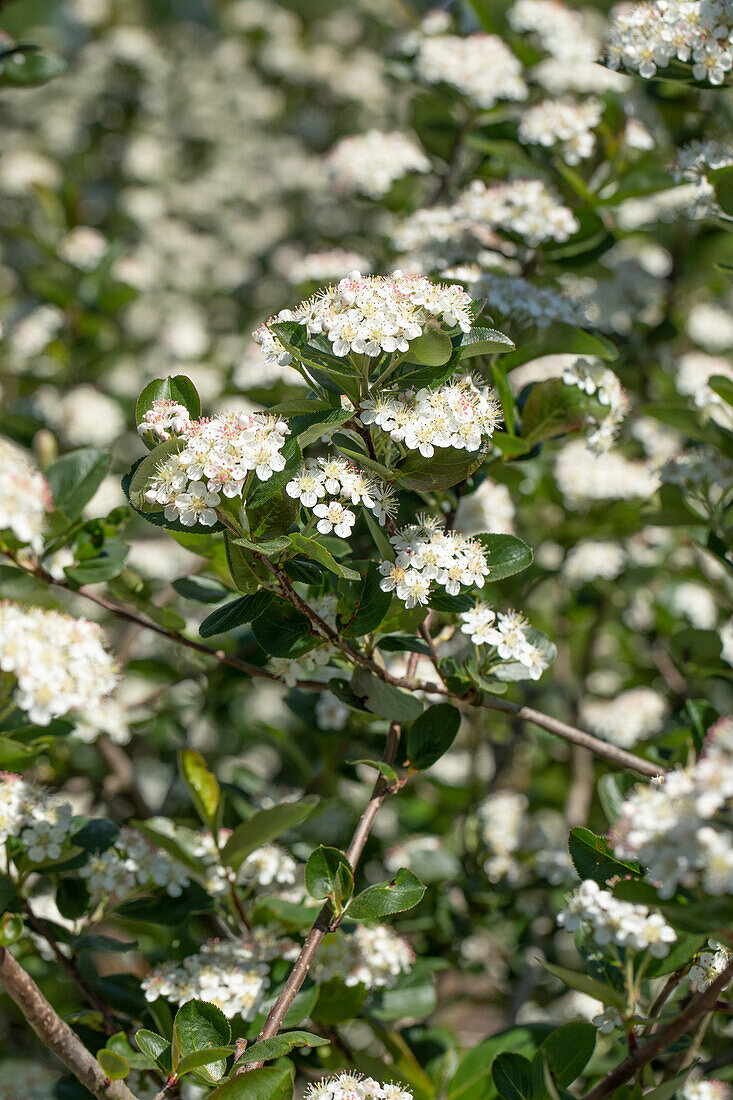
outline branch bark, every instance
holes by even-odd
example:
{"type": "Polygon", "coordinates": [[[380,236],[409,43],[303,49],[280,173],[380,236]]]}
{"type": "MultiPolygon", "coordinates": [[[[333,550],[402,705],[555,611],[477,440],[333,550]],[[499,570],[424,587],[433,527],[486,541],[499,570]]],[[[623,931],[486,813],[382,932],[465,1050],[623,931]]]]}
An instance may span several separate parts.
{"type": "Polygon", "coordinates": [[[665,1052],[674,1042],[694,1028],[715,1007],[719,994],[733,979],[733,959],[726,968],[709,987],[706,991],[693,998],[679,1016],[665,1028],[657,1032],[643,1045],[638,1047],[585,1096],[583,1100],[601,1100],[612,1095],[614,1091],[630,1079],[641,1069],[659,1055],[665,1052]]]}
{"type": "Polygon", "coordinates": [[[87,1089],[99,1100],[137,1100],[134,1095],[122,1080],[111,1081],[93,1056],[70,1027],[60,1018],[31,977],[15,959],[5,947],[0,952],[0,984],[18,1007],[28,1023],[47,1049],[52,1051],[87,1089]]]}
{"type": "MultiPolygon", "coordinates": [[[[269,1013],[256,1041],[261,1041],[276,1036],[297,993],[301,987],[310,969],[317,951],[326,934],[338,926],[339,921],[335,920],[331,904],[327,901],[320,911],[305,940],[299,956],[283,989],[269,1013]]],[[[376,781],[370,798],[362,814],[345,855],[354,871],[357,867],[378,811],[392,789],[391,785],[381,773],[376,781]]],[[[394,721],[390,726],[382,761],[390,765],[394,763],[401,734],[401,726],[394,721]]],[[[244,1073],[262,1066],[263,1062],[254,1062],[242,1067],[237,1073],[244,1073]]],[[[407,674],[412,674],[417,661],[417,654],[411,654],[407,674]]]]}
{"type": "MultiPolygon", "coordinates": [[[[473,692],[463,696],[457,696],[450,692],[444,684],[393,676],[374,661],[343,643],[336,633],[293,590],[295,602],[285,583],[282,591],[298,609],[307,614],[319,634],[338,645],[348,658],[365,667],[387,683],[413,691],[418,690],[452,699],[458,704],[470,704],[505,713],[529,722],[569,742],[589,749],[596,755],[609,760],[618,766],[651,778],[664,774],[664,769],[564,722],[526,706],[512,703],[494,696],[473,692]]],[[[280,682],[279,677],[263,668],[164,628],[143,616],[132,612],[82,587],[74,592],[93,602],[118,618],[132,623],[254,677],[280,682]]],[[[41,569],[27,570],[44,582],[72,591],[64,582],[56,581],[41,569]]],[[[301,689],[323,691],[323,684],[317,681],[296,681],[296,686],[301,689]]],[[[280,582],[288,579],[272,568],[280,582]]]]}

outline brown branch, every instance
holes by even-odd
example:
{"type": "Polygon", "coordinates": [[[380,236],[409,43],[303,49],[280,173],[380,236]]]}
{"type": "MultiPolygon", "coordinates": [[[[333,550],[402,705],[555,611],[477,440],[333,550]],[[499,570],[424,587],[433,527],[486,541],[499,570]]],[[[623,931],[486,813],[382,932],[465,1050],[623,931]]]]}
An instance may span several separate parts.
{"type": "Polygon", "coordinates": [[[684,1035],[688,1033],[710,1012],[714,1009],[720,993],[733,978],[733,959],[706,991],[694,997],[676,1019],[665,1028],[658,1031],[643,1045],[638,1047],[585,1096],[583,1100],[603,1100],[631,1078],[656,1057],[668,1050],[671,1045],[684,1035]]]}
{"type": "MultiPolygon", "coordinates": [[[[290,1008],[309,971],[316,953],[325,935],[339,926],[339,919],[335,917],[329,900],[323,906],[305,939],[303,946],[284,987],[268,1015],[257,1041],[262,1041],[277,1035],[290,1008]]],[[[361,816],[346,853],[347,858],[353,870],[357,867],[378,811],[393,787],[381,772],[376,781],[370,798],[361,816]]],[[[392,722],[390,727],[382,760],[385,764],[392,765],[395,760],[401,733],[400,723],[392,722]]],[[[408,674],[413,674],[418,654],[411,654],[408,664],[408,674]]],[[[264,1063],[254,1062],[240,1068],[239,1074],[259,1067],[264,1063]]]]}
{"type": "Polygon", "coordinates": [[[5,947],[0,952],[0,983],[45,1047],[53,1052],[85,1087],[99,1100],[136,1100],[134,1095],[122,1080],[110,1081],[97,1061],[87,1049],[72,1029],[61,1019],[33,980],[5,947]]]}
{"type": "MultiPolygon", "coordinates": [[[[302,600],[286,577],[274,570],[281,582],[284,595],[303,613],[308,615],[310,621],[352,661],[362,665],[385,682],[412,691],[422,691],[447,697],[459,704],[463,702],[508,714],[529,722],[567,741],[587,748],[621,767],[652,778],[664,773],[664,769],[566,723],[528,707],[475,691],[457,697],[442,684],[393,676],[371,659],[353,649],[341,640],[336,632],[302,600]]],[[[143,616],[133,613],[82,587],[77,590],[37,569],[25,569],[45,582],[83,596],[122,620],[134,623],[174,642],[213,658],[217,661],[254,677],[265,678],[273,682],[282,682],[280,677],[263,668],[164,628],[143,616]]],[[[303,690],[323,691],[323,685],[320,681],[296,681],[295,686],[303,690]]]]}
{"type": "Polygon", "coordinates": [[[56,940],[46,926],[36,915],[33,911],[28,900],[24,899],[22,904],[24,912],[29,924],[37,934],[44,939],[51,949],[57,961],[77,986],[87,1002],[93,1009],[102,1015],[105,1029],[108,1035],[113,1035],[119,1030],[107,1005],[101,997],[94,991],[80,972],[74,958],[70,958],[63,954],[56,940]]]}

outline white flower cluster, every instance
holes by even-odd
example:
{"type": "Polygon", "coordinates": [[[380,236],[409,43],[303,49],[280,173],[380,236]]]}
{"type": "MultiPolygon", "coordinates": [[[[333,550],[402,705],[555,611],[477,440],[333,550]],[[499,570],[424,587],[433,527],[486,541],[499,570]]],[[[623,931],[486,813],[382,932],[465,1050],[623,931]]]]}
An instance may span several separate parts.
{"type": "Polygon", "coordinates": [[[584,539],[574,545],[567,554],[562,569],[562,578],[569,584],[574,586],[592,582],[598,579],[612,580],[619,576],[624,569],[626,558],[623,548],[616,543],[602,540],[584,539]]]}
{"type": "Polygon", "coordinates": [[[528,799],[524,794],[509,790],[497,790],[488,796],[477,809],[477,819],[481,840],[489,852],[482,864],[490,882],[504,881],[513,887],[529,884],[533,875],[557,886],[572,883],[576,878],[564,840],[567,827],[561,815],[552,811],[540,811],[532,816],[528,812],[528,799]]]}
{"type": "Polygon", "coordinates": [[[315,715],[318,728],[322,730],[340,730],[344,728],[348,721],[351,713],[350,709],[343,703],[330,691],[324,691],[319,694],[315,707],[315,715]]]}
{"type": "Polygon", "coordinates": [[[634,952],[647,950],[654,958],[663,958],[668,955],[671,944],[677,941],[677,935],[660,913],[650,912],[647,906],[618,899],[609,891],[601,889],[596,881],[588,879],[582,882],[580,887],[568,898],[567,908],[558,915],[558,924],[570,933],[581,929],[590,933],[595,944],[601,947],[615,945],[634,952]]]}
{"type": "Polygon", "coordinates": [[[109,446],[125,431],[125,419],[118,403],[90,384],[84,384],[60,393],[54,386],[40,386],[34,395],[32,405],[34,414],[44,420],[69,446],[109,446]]]}
{"type": "Polygon", "coordinates": [[[575,507],[594,502],[617,499],[629,500],[637,498],[649,499],[660,487],[660,478],[650,462],[628,459],[618,451],[596,454],[588,448],[584,440],[574,440],[563,447],[556,459],[554,471],[558,487],[568,506],[575,507]]]}
{"type": "Polygon", "coordinates": [[[647,786],[637,786],[623,805],[612,833],[612,846],[618,858],[638,860],[663,898],[671,897],[679,884],[690,889],[699,885],[705,893],[716,896],[733,893],[733,830],[729,824],[733,800],[733,721],[723,718],[708,731],[703,753],[695,764],[669,772],[647,786]]]}
{"type": "Polygon", "coordinates": [[[64,261],[84,272],[92,271],[98,267],[108,248],[108,244],[103,234],[91,227],[80,225],[70,230],[59,243],[57,253],[64,261]]]}
{"type": "Polygon", "coordinates": [[[716,85],[722,84],[733,65],[733,14],[729,0],[646,0],[641,3],[619,6],[609,32],[608,63],[613,69],[622,65],[648,79],[675,61],[691,64],[694,79],[716,85]]]}
{"type": "MultiPolygon", "coordinates": [[[[166,520],[178,520],[185,526],[212,526],[217,522],[216,507],[221,501],[221,494],[229,498],[242,496],[251,473],[263,482],[285,467],[286,459],[281,452],[290,429],[282,419],[264,414],[231,412],[185,423],[180,433],[181,450],[166,457],[158,466],[145,495],[148,503],[163,505],[166,520]]],[[[162,429],[156,425],[156,402],[148,417],[140,426],[147,430],[168,430],[172,427],[170,411],[165,409],[161,415],[162,429]]],[[[179,414],[173,413],[172,420],[179,420],[179,414]]]]}
{"type": "Polygon", "coordinates": [[[28,458],[21,448],[0,436],[0,532],[10,531],[18,542],[29,545],[34,552],[40,551],[43,541],[43,527],[47,511],[52,507],[51,493],[45,478],[28,458]]]}
{"type": "Polygon", "coordinates": [[[270,984],[268,963],[276,958],[294,959],[298,953],[298,945],[292,940],[274,938],[266,935],[254,936],[250,942],[212,940],[205,943],[199,952],[184,959],[179,963],[169,963],[152,969],[141,984],[146,1000],[153,1002],[161,996],[179,1005],[193,999],[201,999],[214,1004],[230,1019],[238,1015],[245,1021],[252,1020],[264,1006],[266,994],[270,984]]]}
{"type": "Polygon", "coordinates": [[[488,184],[480,180],[474,180],[459,198],[459,204],[468,220],[516,235],[529,247],[536,247],[548,239],[563,243],[579,229],[579,224],[570,208],[559,202],[544,182],[537,179],[517,179],[488,184]]]}
{"type": "Polygon", "coordinates": [[[700,953],[695,963],[690,969],[688,975],[690,981],[694,982],[699,992],[704,992],[723,972],[731,960],[731,952],[721,944],[713,940],[709,940],[708,945],[711,949],[700,953]]]}
{"type": "Polygon", "coordinates": [[[401,530],[389,538],[396,551],[395,561],[383,560],[378,567],[382,577],[380,586],[383,591],[395,593],[408,609],[428,602],[433,583],[443,587],[448,595],[458,595],[462,586],[483,588],[489,569],[485,552],[480,542],[465,537],[453,531],[444,531],[440,520],[420,515],[417,523],[401,530]]]}
{"type": "Polygon", "coordinates": [[[621,424],[627,415],[630,407],[627,395],[616,374],[608,368],[599,360],[590,360],[586,358],[579,358],[563,369],[563,380],[566,385],[574,385],[590,396],[594,396],[601,405],[608,407],[608,412],[589,433],[587,440],[589,448],[597,453],[604,453],[610,449],[618,433],[621,424]]]}
{"type": "Polygon", "coordinates": [[[484,439],[491,436],[502,420],[501,405],[489,387],[478,387],[470,375],[457,377],[436,389],[423,388],[402,393],[386,391],[364,400],[361,405],[360,419],[364,425],[374,424],[389,434],[392,440],[403,444],[409,450],[418,450],[424,458],[433,457],[435,448],[451,448],[475,451],[479,449],[484,439]]]}
{"type": "Polygon", "coordinates": [[[187,408],[172,399],[162,398],[154,401],[151,407],[147,409],[137,428],[138,433],[142,438],[154,443],[164,442],[175,436],[179,437],[190,428],[191,422],[187,408]]]}
{"type": "Polygon", "coordinates": [[[595,733],[610,742],[623,748],[630,748],[640,741],[648,738],[662,729],[667,710],[667,704],[663,697],[650,688],[638,687],[624,692],[612,699],[585,698],[580,705],[580,715],[583,723],[595,733]]]}
{"type": "Polygon", "coordinates": [[[398,935],[387,925],[358,925],[349,933],[340,928],[324,938],[313,969],[314,980],[321,983],[339,976],[348,987],[363,984],[367,990],[392,987],[401,975],[409,972],[415,960],[414,952],[406,940],[398,935]]]}
{"type": "Polygon", "coordinates": [[[76,619],[59,612],[2,601],[0,605],[0,670],[13,676],[16,682],[14,697],[16,705],[27,714],[32,722],[45,726],[53,719],[95,705],[115,688],[118,681],[117,665],[105,648],[102,630],[98,625],[83,619],[76,619]]]}
{"type": "Polygon", "coordinates": [[[683,1100],[730,1100],[731,1094],[731,1086],[724,1081],[717,1079],[702,1079],[685,1082],[680,1091],[683,1100]]]}
{"type": "Polygon", "coordinates": [[[570,8],[559,0],[517,0],[507,14],[509,24],[515,32],[533,34],[548,53],[568,64],[589,63],[596,61],[599,53],[599,44],[586,29],[580,12],[570,8]]]}
{"type": "Polygon", "coordinates": [[[673,165],[674,178],[677,183],[687,182],[694,184],[695,190],[691,213],[693,217],[709,216],[714,212],[720,213],[714,189],[708,178],[710,172],[733,165],[733,145],[729,142],[706,139],[693,141],[677,150],[673,165]]]}
{"type": "Polygon", "coordinates": [[[559,145],[562,157],[568,165],[575,165],[592,156],[596,146],[595,128],[599,125],[603,111],[603,105],[598,99],[590,98],[580,101],[568,98],[545,100],[528,108],[522,116],[518,131],[519,142],[526,144],[537,144],[547,148],[559,145]]]}
{"type": "Polygon", "coordinates": [[[483,533],[497,533],[514,534],[515,509],[510,490],[505,484],[493,481],[489,478],[485,478],[474,492],[462,494],[455,516],[454,529],[467,536],[483,533]]]}
{"type": "Polygon", "coordinates": [[[497,882],[505,878],[513,881],[518,880],[520,871],[515,855],[522,847],[528,808],[528,801],[525,795],[515,791],[501,790],[493,793],[484,800],[478,809],[477,814],[481,829],[482,839],[490,851],[490,855],[484,863],[484,868],[491,882],[497,882]]]}
{"type": "Polygon", "coordinates": [[[387,193],[394,182],[412,172],[425,173],[431,170],[430,161],[414,138],[399,132],[383,132],[373,129],[363,134],[347,136],[339,141],[328,154],[327,165],[335,187],[341,192],[358,192],[377,200],[387,193]]]}
{"type": "Polygon", "coordinates": [[[690,498],[694,505],[702,510],[713,509],[726,499],[733,486],[733,460],[712,449],[704,447],[696,447],[679,453],[664,466],[661,472],[663,482],[679,485],[690,498]]]}
{"type": "Polygon", "coordinates": [[[346,539],[350,536],[357,516],[347,504],[362,505],[371,511],[381,523],[392,514],[396,507],[394,494],[388,486],[368,476],[352,463],[335,456],[326,456],[315,460],[309,459],[286,485],[286,492],[291,498],[298,499],[305,508],[311,509],[318,519],[317,529],[320,534],[335,533],[338,537],[346,539]]]}
{"type": "Polygon", "coordinates": [[[415,63],[418,77],[430,84],[444,83],[452,86],[481,108],[490,109],[500,100],[522,101],[527,98],[528,92],[522,73],[521,63],[497,35],[474,34],[463,37],[450,34],[426,36],[420,40],[415,63]]]}
{"type": "Polygon", "coordinates": [[[196,835],[191,851],[200,863],[202,870],[200,877],[207,893],[216,896],[228,893],[234,883],[264,889],[273,885],[293,885],[296,879],[297,863],[289,853],[276,844],[266,844],[249,854],[235,873],[225,867],[221,859],[219,850],[231,835],[230,830],[221,829],[219,833],[219,849],[211,833],[202,831],[196,835]]]}
{"type": "Polygon", "coordinates": [[[286,362],[291,358],[277,337],[268,327],[273,321],[295,321],[305,326],[309,336],[325,334],[331,343],[334,354],[343,358],[352,352],[373,357],[386,353],[408,352],[410,341],[420,337],[428,320],[438,317],[451,328],[457,326],[464,332],[469,332],[472,320],[470,296],[460,286],[435,283],[423,276],[395,271],[389,276],[364,276],[356,271],[301,304],[294,310],[284,310],[254,331],[253,338],[262,348],[267,360],[274,358],[286,362]]]}
{"type": "Polygon", "coordinates": [[[680,393],[691,396],[696,407],[702,409],[717,423],[724,427],[729,428],[733,426],[733,416],[727,402],[710,387],[709,381],[712,376],[721,376],[733,380],[733,368],[728,357],[710,355],[704,352],[695,350],[684,354],[678,359],[675,386],[680,393]]]}
{"type": "Polygon", "coordinates": [[[718,620],[718,603],[713,592],[704,585],[693,581],[677,584],[672,591],[669,603],[675,614],[685,616],[697,630],[714,630],[718,620]]]}
{"type": "Polygon", "coordinates": [[[555,322],[573,325],[581,325],[586,321],[584,307],[551,287],[537,285],[521,277],[501,276],[493,274],[485,274],[468,284],[475,298],[486,298],[488,309],[523,325],[531,324],[544,329],[555,322]]]}
{"type": "Polygon", "coordinates": [[[129,828],[123,828],[116,838],[114,844],[102,852],[91,855],[88,861],[79,871],[80,876],[85,879],[90,892],[98,903],[107,902],[112,898],[119,902],[132,892],[157,888],[164,888],[170,897],[179,897],[190,881],[186,870],[179,861],[162,848],[155,848],[139,833],[129,828]]]}
{"type": "Polygon", "coordinates": [[[522,613],[514,610],[497,614],[487,603],[478,603],[475,608],[460,615],[462,632],[470,636],[473,644],[494,646],[500,659],[519,663],[525,667],[529,678],[538,680],[551,663],[552,657],[546,645],[534,640],[530,623],[522,613]]]}
{"type": "Polygon", "coordinates": [[[29,860],[34,863],[58,860],[72,829],[72,809],[69,803],[59,801],[43,789],[25,781],[20,775],[0,771],[0,844],[4,844],[10,839],[18,837],[29,860]]]}
{"type": "Polygon", "coordinates": [[[369,272],[370,268],[369,260],[360,253],[340,248],[334,248],[311,252],[290,259],[285,272],[292,283],[315,282],[321,284],[330,280],[343,278],[351,271],[369,272]]]}
{"type": "MultiPolygon", "coordinates": [[[[365,1078],[359,1073],[343,1073],[330,1078],[324,1078],[308,1087],[303,1095],[303,1100],[413,1100],[413,1093],[399,1084],[378,1082],[371,1078],[365,1078]]],[[[719,1097],[714,1100],[725,1100],[719,1097]]],[[[700,1100],[707,1100],[701,1096],[700,1100]]]]}

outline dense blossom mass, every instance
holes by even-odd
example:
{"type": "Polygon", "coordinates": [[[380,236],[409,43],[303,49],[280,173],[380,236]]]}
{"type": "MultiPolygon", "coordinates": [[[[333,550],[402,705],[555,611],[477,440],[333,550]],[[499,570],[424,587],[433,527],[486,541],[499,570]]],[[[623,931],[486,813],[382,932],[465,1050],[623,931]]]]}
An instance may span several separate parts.
{"type": "Polygon", "coordinates": [[[51,507],[51,494],[46,480],[21,449],[10,441],[0,437],[0,534],[9,531],[18,542],[29,545],[34,551],[40,550],[43,542],[43,529],[47,512],[51,507]]]}
{"type": "MultiPolygon", "coordinates": [[[[358,1073],[342,1073],[334,1077],[322,1079],[316,1083],[309,1085],[304,1095],[304,1100],[413,1100],[413,1093],[401,1084],[382,1083],[358,1073]]],[[[707,1100],[702,1097],[696,1097],[695,1100],[707,1100]]]]}
{"type": "Polygon", "coordinates": [[[377,130],[371,130],[364,134],[343,138],[329,153],[328,166],[335,185],[341,191],[353,191],[360,192],[372,198],[378,198],[387,193],[394,182],[411,172],[424,173],[430,170],[430,161],[414,139],[398,132],[384,133],[377,130]]]}
{"type": "Polygon", "coordinates": [[[674,62],[690,63],[694,79],[716,85],[722,84],[733,66],[733,11],[728,0],[649,0],[632,6],[621,6],[610,29],[608,52],[608,63],[615,68],[621,65],[638,72],[642,77],[651,78],[674,62]]]}
{"type": "Polygon", "coordinates": [[[733,893],[733,830],[730,826],[730,814],[733,801],[733,721],[722,718],[709,732],[700,759],[689,767],[675,769],[648,786],[637,787],[622,807],[620,817],[614,828],[612,840],[614,851],[619,858],[639,860],[662,898],[672,897],[678,885],[690,888],[700,885],[710,895],[719,896],[733,893]]]}
{"type": "Polygon", "coordinates": [[[538,680],[551,662],[552,653],[546,640],[533,631],[529,622],[523,614],[514,610],[497,614],[487,603],[478,603],[474,609],[461,614],[462,632],[469,635],[473,644],[479,647],[484,645],[495,647],[497,656],[502,661],[517,662],[524,667],[529,678],[538,680]]]}
{"type": "Polygon", "coordinates": [[[286,485],[287,495],[300,501],[303,507],[310,510],[317,519],[316,528],[320,534],[329,534],[333,531],[338,537],[348,538],[356,520],[356,515],[348,505],[362,505],[371,511],[381,524],[396,508],[395,495],[389,486],[377,479],[366,474],[353,463],[334,455],[309,459],[286,485]]]}
{"type": "Polygon", "coordinates": [[[591,98],[579,102],[566,98],[557,100],[545,100],[529,108],[522,116],[518,132],[520,141],[527,144],[536,144],[546,147],[560,146],[565,162],[573,166],[592,156],[596,146],[595,129],[600,123],[603,108],[601,102],[591,98]]]}
{"type": "Polygon", "coordinates": [[[163,506],[166,520],[178,520],[185,526],[200,525],[211,528],[217,521],[216,509],[222,499],[246,496],[246,487],[253,475],[260,481],[268,480],[275,472],[284,469],[286,460],[281,451],[290,431],[285,421],[277,417],[254,413],[228,413],[198,420],[183,419],[180,406],[164,401],[161,408],[156,401],[138,426],[141,434],[153,433],[158,436],[175,433],[180,445],[160,462],[145,494],[148,504],[163,506]]]}
{"type": "Polygon", "coordinates": [[[421,336],[428,321],[435,317],[447,325],[468,333],[472,323],[471,298],[460,286],[435,283],[423,276],[395,271],[391,276],[365,276],[354,272],[292,310],[284,310],[254,331],[254,340],[261,345],[266,358],[289,358],[289,354],[269,326],[274,322],[293,321],[304,326],[309,336],[327,336],[334,356],[345,357],[352,352],[373,358],[385,353],[408,353],[410,342],[421,336]]]}
{"type": "Polygon", "coordinates": [[[388,433],[394,442],[401,443],[409,450],[418,450],[424,458],[432,458],[436,448],[451,448],[477,451],[485,439],[489,439],[502,420],[501,407],[497,398],[486,386],[477,385],[469,374],[434,389],[424,388],[401,393],[393,390],[383,391],[376,396],[365,399],[361,405],[360,419],[365,426],[373,424],[388,433]]]}
{"type": "Polygon", "coordinates": [[[427,604],[433,584],[443,587],[448,595],[457,595],[463,587],[483,587],[490,568],[486,554],[480,542],[465,537],[453,531],[445,531],[440,521],[428,516],[421,516],[418,523],[401,530],[389,538],[395,552],[395,561],[383,560],[378,567],[382,577],[380,585],[383,591],[393,591],[408,609],[413,607],[427,604]]]}
{"type": "Polygon", "coordinates": [[[455,87],[478,106],[485,109],[491,108],[500,100],[525,100],[529,93],[522,75],[522,66],[502,40],[496,35],[475,34],[464,37],[453,35],[434,35],[423,37],[419,44],[416,60],[417,77],[430,84],[446,83],[455,87]]]}
{"type": "Polygon", "coordinates": [[[93,706],[114,689],[118,681],[118,670],[114,660],[105,647],[102,630],[97,624],[54,611],[2,601],[0,605],[0,670],[13,678],[15,704],[29,715],[30,721],[46,726],[54,719],[93,706]]]}
{"type": "Polygon", "coordinates": [[[558,917],[558,923],[570,933],[580,929],[587,930],[597,946],[602,947],[613,945],[632,951],[648,951],[654,958],[664,958],[677,938],[676,933],[659,913],[650,912],[647,906],[618,899],[610,891],[601,889],[595,881],[589,879],[584,881],[568,900],[567,907],[558,917]]]}
{"type": "Polygon", "coordinates": [[[408,942],[389,927],[381,924],[367,925],[359,924],[350,933],[340,929],[326,937],[319,952],[314,972],[314,979],[323,982],[338,977],[348,986],[363,985],[369,990],[390,987],[395,984],[400,975],[409,973],[415,960],[415,955],[408,942]]]}

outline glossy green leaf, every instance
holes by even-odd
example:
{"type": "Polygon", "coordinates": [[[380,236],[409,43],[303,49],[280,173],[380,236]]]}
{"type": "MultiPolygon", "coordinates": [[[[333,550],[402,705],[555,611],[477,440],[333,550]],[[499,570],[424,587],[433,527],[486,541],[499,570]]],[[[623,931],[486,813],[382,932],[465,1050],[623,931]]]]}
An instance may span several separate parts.
{"type": "Polygon", "coordinates": [[[486,456],[487,450],[483,446],[477,451],[458,450],[453,448],[436,448],[433,457],[424,458],[418,451],[412,452],[394,472],[402,488],[420,491],[432,491],[448,488],[467,479],[480,467],[486,456]]]}
{"type": "Polygon", "coordinates": [[[320,845],[309,856],[305,870],[305,884],[309,894],[319,900],[330,898],[337,915],[341,912],[344,905],[350,898],[354,888],[354,875],[350,864],[344,853],[336,848],[320,845]]]}
{"type": "Polygon", "coordinates": [[[206,638],[233,630],[245,624],[252,622],[267,611],[272,599],[270,593],[264,590],[259,590],[251,594],[243,596],[214,611],[204,619],[199,628],[199,633],[202,638],[206,638]]]}
{"type": "Polygon", "coordinates": [[[212,1092],[207,1100],[292,1100],[292,1068],[261,1067],[240,1075],[235,1075],[212,1092]]]}
{"type": "Polygon", "coordinates": [[[97,1052],[97,1061],[106,1075],[111,1080],[124,1079],[130,1072],[130,1065],[124,1056],[106,1048],[103,1048],[97,1052]]]}
{"type": "Polygon", "coordinates": [[[245,1065],[254,1061],[269,1061],[289,1054],[293,1049],[302,1048],[315,1048],[329,1045],[330,1039],[305,1031],[282,1032],[273,1038],[258,1042],[247,1048],[237,1061],[237,1066],[245,1065]]]}
{"type": "Polygon", "coordinates": [[[475,536],[485,550],[488,569],[487,581],[498,581],[522,571],[530,566],[533,560],[533,550],[517,536],[497,533],[487,534],[483,533],[475,536]]]}
{"type": "Polygon", "coordinates": [[[495,329],[477,327],[468,332],[463,334],[460,345],[460,359],[464,360],[475,356],[488,354],[505,353],[515,348],[514,344],[506,335],[495,329]]]}
{"type": "Polygon", "coordinates": [[[200,1076],[210,1084],[215,1084],[226,1072],[226,1060],[230,1051],[231,1027],[225,1015],[217,1006],[202,1000],[193,999],[187,1002],[178,1009],[173,1023],[172,1058],[173,1071],[179,1074],[198,1068],[200,1076]],[[201,1063],[201,1054],[205,1060],[201,1063]]]}
{"type": "Polygon", "coordinates": [[[395,721],[409,721],[415,718],[422,712],[423,704],[415,695],[387,683],[359,665],[354,671],[350,684],[351,690],[358,698],[362,699],[367,710],[382,717],[395,721]]]}
{"type": "Polygon", "coordinates": [[[295,532],[290,537],[293,546],[305,556],[314,560],[336,576],[356,581],[361,579],[360,573],[338,562],[333,556],[319,541],[317,537],[307,537],[295,532]]]}
{"type": "Polygon", "coordinates": [[[313,812],[319,801],[312,795],[295,802],[285,803],[258,812],[237,827],[227,841],[222,851],[222,859],[226,866],[236,870],[251,852],[300,824],[313,812]]]}
{"type": "Polygon", "coordinates": [[[45,476],[51,490],[55,506],[71,520],[78,518],[101,484],[108,471],[110,463],[110,455],[108,451],[93,446],[72,451],[58,459],[45,472],[45,476]]]}
{"type": "Polygon", "coordinates": [[[492,1076],[494,1084],[500,1096],[506,1100],[533,1100],[535,1093],[532,1070],[532,1065],[527,1058],[520,1054],[512,1052],[505,1052],[498,1055],[492,1064],[492,1076]]]}
{"type": "Polygon", "coordinates": [[[413,722],[406,726],[407,753],[411,767],[419,771],[429,768],[451,747],[460,727],[461,717],[456,707],[446,703],[431,705],[413,722]]]}
{"type": "Polygon", "coordinates": [[[369,887],[353,898],[348,908],[349,919],[364,921],[376,920],[412,909],[421,901],[425,891],[425,887],[416,876],[403,867],[392,880],[369,887]]]}
{"type": "Polygon", "coordinates": [[[179,766],[182,777],[188,788],[197,811],[205,824],[213,831],[217,828],[218,813],[221,796],[218,780],[207,767],[206,762],[201,754],[193,750],[185,749],[179,755],[179,766]]]}

